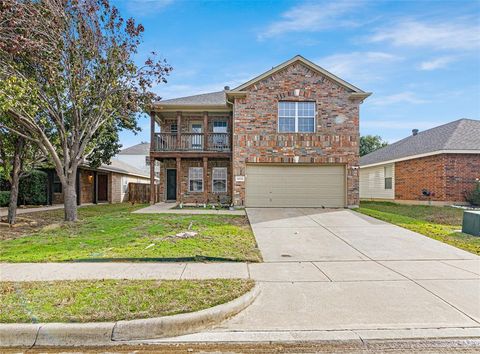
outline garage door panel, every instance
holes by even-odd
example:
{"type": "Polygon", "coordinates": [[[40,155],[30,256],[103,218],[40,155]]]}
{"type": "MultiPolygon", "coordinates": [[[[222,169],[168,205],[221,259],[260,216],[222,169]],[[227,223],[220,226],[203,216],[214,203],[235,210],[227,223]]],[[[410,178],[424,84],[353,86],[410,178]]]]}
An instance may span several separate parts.
{"type": "Polygon", "coordinates": [[[328,207],[341,207],[345,206],[345,180],[344,175],[345,171],[344,166],[335,165],[329,166],[274,165],[256,165],[252,164],[247,166],[246,189],[246,205],[252,207],[319,207],[323,206],[328,207]]]}

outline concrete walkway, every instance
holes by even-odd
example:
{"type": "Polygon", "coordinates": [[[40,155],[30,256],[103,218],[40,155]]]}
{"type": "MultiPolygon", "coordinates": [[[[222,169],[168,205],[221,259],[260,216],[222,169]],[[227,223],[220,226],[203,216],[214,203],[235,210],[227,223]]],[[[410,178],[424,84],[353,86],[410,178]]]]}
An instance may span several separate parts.
{"type": "MultiPolygon", "coordinates": [[[[39,212],[52,210],[63,209],[65,205],[61,204],[57,204],[59,205],[53,205],[41,207],[20,208],[17,209],[17,215],[25,214],[35,212],[39,212]]],[[[0,208],[0,217],[7,216],[8,214],[8,208],[0,208]]]]}
{"type": "Polygon", "coordinates": [[[156,214],[160,213],[167,214],[190,214],[201,215],[205,214],[220,215],[245,215],[245,209],[227,210],[228,209],[217,210],[206,208],[194,208],[196,209],[188,208],[181,209],[175,208],[177,203],[168,203],[162,202],[137,210],[132,213],[145,214],[156,214]]]}

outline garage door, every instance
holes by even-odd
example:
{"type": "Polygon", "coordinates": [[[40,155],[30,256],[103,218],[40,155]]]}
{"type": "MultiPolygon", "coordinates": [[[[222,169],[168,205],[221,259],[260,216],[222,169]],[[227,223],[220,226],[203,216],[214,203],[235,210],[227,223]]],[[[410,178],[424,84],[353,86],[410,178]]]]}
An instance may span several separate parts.
{"type": "Polygon", "coordinates": [[[332,166],[280,165],[261,165],[251,164],[247,165],[246,182],[246,206],[253,207],[345,207],[345,170],[344,166],[332,166]]]}

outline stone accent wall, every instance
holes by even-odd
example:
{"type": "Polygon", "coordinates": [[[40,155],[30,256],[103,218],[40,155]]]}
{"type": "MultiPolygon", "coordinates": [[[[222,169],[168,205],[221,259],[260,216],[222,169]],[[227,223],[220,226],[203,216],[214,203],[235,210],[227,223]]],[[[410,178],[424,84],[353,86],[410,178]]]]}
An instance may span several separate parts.
{"type": "Polygon", "coordinates": [[[475,179],[480,177],[480,154],[441,154],[431,156],[398,162],[395,163],[395,199],[400,200],[423,201],[460,202],[465,202],[465,192],[473,189],[475,184],[475,179]],[[422,189],[426,189],[434,193],[431,197],[426,197],[422,195],[422,189]]]}
{"type": "MultiPolygon", "coordinates": [[[[207,179],[204,183],[204,189],[207,188],[208,194],[208,200],[204,200],[204,192],[190,192],[188,184],[188,175],[190,167],[203,167],[203,159],[189,159],[181,159],[181,175],[182,201],[185,203],[218,203],[220,195],[231,195],[232,182],[231,171],[231,164],[229,159],[209,159],[208,162],[207,179]],[[227,192],[223,193],[213,193],[212,188],[212,169],[215,167],[227,167],[227,192]]],[[[176,168],[176,160],[172,159],[166,159],[161,162],[160,177],[160,198],[163,202],[166,197],[166,168],[176,168]]]]}
{"type": "MultiPolygon", "coordinates": [[[[233,161],[234,175],[246,175],[246,163],[293,163],[296,156],[299,163],[328,164],[345,164],[347,168],[347,205],[352,206],[359,205],[359,174],[358,170],[359,136],[359,101],[350,99],[350,91],[324,76],[297,62],[247,88],[247,97],[235,99],[233,149],[233,161]],[[278,101],[316,101],[316,133],[278,133],[278,101]],[[299,97],[294,96],[295,89],[300,89],[299,97]]],[[[236,205],[243,205],[245,200],[245,182],[234,182],[234,201],[236,205]]]]}

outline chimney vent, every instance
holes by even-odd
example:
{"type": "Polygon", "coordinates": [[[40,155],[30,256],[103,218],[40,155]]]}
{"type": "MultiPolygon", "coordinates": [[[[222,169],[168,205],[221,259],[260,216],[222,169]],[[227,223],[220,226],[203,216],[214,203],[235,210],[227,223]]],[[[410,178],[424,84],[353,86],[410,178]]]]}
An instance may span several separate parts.
{"type": "Polygon", "coordinates": [[[412,135],[415,136],[418,134],[419,130],[417,129],[413,129],[412,131],[412,135]]]}
{"type": "Polygon", "coordinates": [[[225,86],[224,89],[226,91],[230,90],[230,87],[229,86],[225,86]]]}

